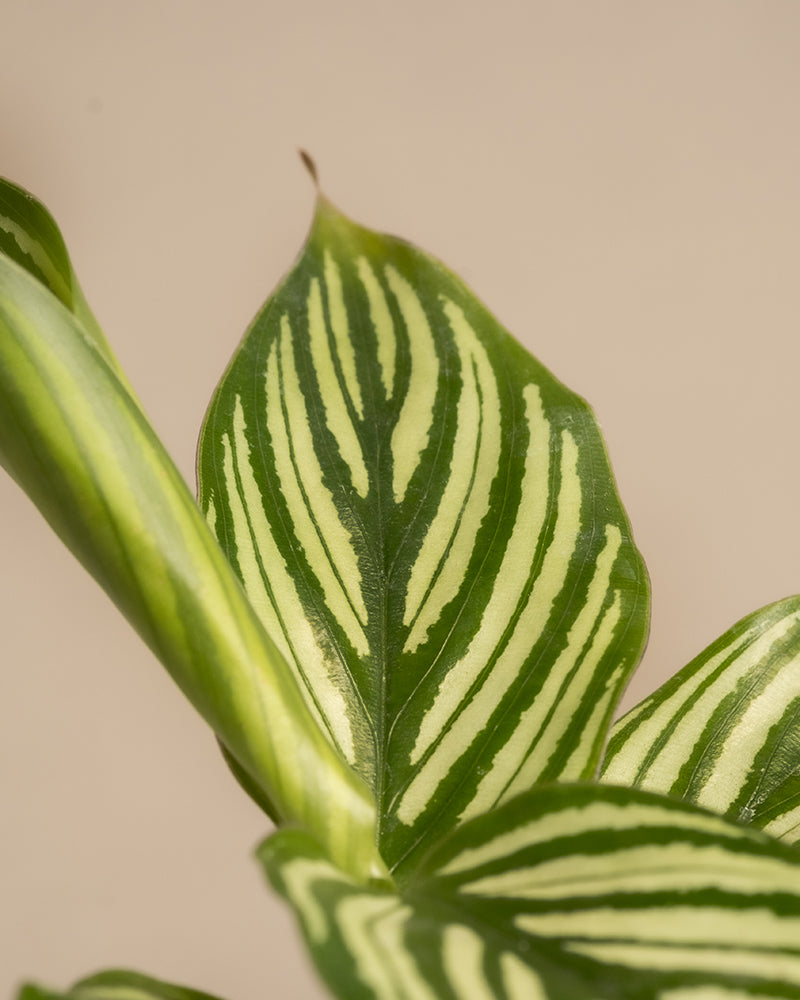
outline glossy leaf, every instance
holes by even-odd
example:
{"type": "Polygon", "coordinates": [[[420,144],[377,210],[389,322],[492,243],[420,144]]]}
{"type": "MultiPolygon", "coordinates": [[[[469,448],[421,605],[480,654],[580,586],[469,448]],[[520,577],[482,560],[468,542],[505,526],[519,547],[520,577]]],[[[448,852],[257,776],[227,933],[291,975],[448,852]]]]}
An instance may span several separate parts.
{"type": "Polygon", "coordinates": [[[792,597],[771,605],[741,620],[669,681],[615,724],[603,768],[602,781],[642,788],[685,799],[742,822],[750,823],[790,843],[800,842],[800,597],[792,597]]]}
{"type": "Polygon", "coordinates": [[[17,263],[57,298],[76,318],[130,390],[129,386],[100,327],[87,304],[72,266],[64,241],[56,223],[44,205],[23,189],[9,181],[0,178],[0,255],[17,263]]]}
{"type": "Polygon", "coordinates": [[[26,984],[19,992],[17,1000],[216,1000],[216,998],[206,993],[168,983],[134,972],[119,970],[110,970],[84,978],[65,992],[52,991],[35,984],[26,984]]]}
{"type": "Polygon", "coordinates": [[[253,324],[216,393],[202,435],[199,468],[201,505],[262,620],[296,670],[310,708],[332,743],[373,788],[381,811],[381,846],[390,867],[412,869],[415,854],[434,838],[539,782],[593,777],[617,697],[640,654],[646,630],[648,581],[617,497],[599,434],[586,403],[568,391],[524,350],[447,269],[410,245],[354,225],[321,197],[309,241],[296,265],[253,324]]]}
{"type": "MultiPolygon", "coordinates": [[[[285,660],[263,629],[181,477],[109,359],[108,352],[55,293],[15,260],[0,254],[0,462],[32,498],[58,534],[116,602],[253,781],[262,788],[283,819],[297,822],[316,832],[342,867],[364,875],[381,869],[374,845],[375,813],[367,788],[343,763],[314,723],[285,660]]],[[[43,235],[38,209],[32,211],[31,240],[43,235]]],[[[61,244],[55,244],[49,259],[58,261],[61,244]]]]}
{"type": "Polygon", "coordinates": [[[307,835],[280,831],[263,845],[259,854],[275,887],[289,899],[300,915],[302,930],[317,966],[336,996],[346,1000],[729,1000],[751,997],[800,998],[800,867],[792,850],[760,834],[690,806],[631,789],[562,785],[536,789],[463,826],[427,856],[414,877],[400,894],[356,885],[331,865],[307,835]]]}

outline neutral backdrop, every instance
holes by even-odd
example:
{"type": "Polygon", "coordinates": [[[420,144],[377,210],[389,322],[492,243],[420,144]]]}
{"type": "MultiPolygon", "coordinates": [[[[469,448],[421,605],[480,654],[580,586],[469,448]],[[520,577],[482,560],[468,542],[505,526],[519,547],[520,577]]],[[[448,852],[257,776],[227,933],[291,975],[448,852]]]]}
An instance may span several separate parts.
{"type": "MultiPolygon", "coordinates": [[[[654,587],[651,645],[625,703],[632,704],[748,611],[800,589],[798,431],[800,168],[800,3],[785,2],[607,2],[308,0],[210,3],[170,0],[1,0],[3,54],[0,60],[0,171],[43,198],[60,222],[85,291],[161,435],[191,483],[196,434],[209,396],[248,321],[298,252],[310,220],[314,193],[295,151],[302,145],[315,155],[326,192],[344,211],[364,223],[405,236],[449,263],[543,362],[594,404],[654,587]]],[[[128,966],[238,1000],[311,1000],[325,995],[306,963],[290,915],[264,885],[250,853],[268,825],[229,778],[209,734],[150,655],[9,480],[0,482],[0,996],[29,976],[59,988],[100,967],[128,966]]]]}

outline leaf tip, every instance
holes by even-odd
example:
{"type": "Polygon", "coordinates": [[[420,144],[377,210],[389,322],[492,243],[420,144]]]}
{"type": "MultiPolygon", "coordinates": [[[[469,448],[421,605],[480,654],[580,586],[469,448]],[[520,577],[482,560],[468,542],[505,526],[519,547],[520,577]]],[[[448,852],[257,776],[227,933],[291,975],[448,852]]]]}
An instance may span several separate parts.
{"type": "Polygon", "coordinates": [[[319,192],[319,181],[317,168],[315,162],[308,152],[302,148],[298,148],[298,153],[302,162],[309,174],[318,192],[319,192]]]}

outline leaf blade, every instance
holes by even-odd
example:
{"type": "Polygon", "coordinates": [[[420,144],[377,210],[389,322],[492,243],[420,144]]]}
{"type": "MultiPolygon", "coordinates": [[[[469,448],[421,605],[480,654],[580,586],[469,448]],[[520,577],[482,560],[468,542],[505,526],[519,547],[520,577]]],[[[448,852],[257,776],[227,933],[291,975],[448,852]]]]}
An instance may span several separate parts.
{"type": "Polygon", "coordinates": [[[679,797],[740,821],[750,823],[790,843],[800,842],[800,597],[793,597],[771,604],[741,620],[614,726],[600,779],[608,783],[628,785],[679,797]]]}
{"type": "Polygon", "coordinates": [[[130,390],[129,385],[100,327],[90,309],[79,284],[60,230],[46,207],[31,194],[9,180],[0,177],[0,253],[19,265],[44,287],[54,294],[74,316],[130,390]]]}
{"type": "Polygon", "coordinates": [[[219,1000],[209,994],[160,980],[138,973],[126,970],[107,970],[82,979],[65,992],[57,992],[41,987],[36,984],[26,984],[20,989],[17,1000],[219,1000]]]}
{"type": "Polygon", "coordinates": [[[269,631],[284,637],[283,649],[331,741],[373,788],[383,810],[382,845],[390,865],[409,864],[422,842],[538,781],[592,777],[615,700],[642,648],[646,626],[647,583],[590,410],[526,353],[451,273],[406,243],[357,227],[321,198],[310,239],[299,262],[256,319],[218,390],[204,424],[199,462],[201,503],[269,631]]]}
{"type": "Polygon", "coordinates": [[[410,883],[398,893],[352,886],[315,852],[311,839],[286,830],[263,844],[258,854],[274,887],[296,907],[312,957],[336,996],[375,1000],[532,1000],[671,997],[673,989],[685,998],[765,996],[800,997],[800,870],[793,851],[762,835],[685,804],[625,788],[562,785],[538,788],[463,826],[431,851],[410,883]]]}

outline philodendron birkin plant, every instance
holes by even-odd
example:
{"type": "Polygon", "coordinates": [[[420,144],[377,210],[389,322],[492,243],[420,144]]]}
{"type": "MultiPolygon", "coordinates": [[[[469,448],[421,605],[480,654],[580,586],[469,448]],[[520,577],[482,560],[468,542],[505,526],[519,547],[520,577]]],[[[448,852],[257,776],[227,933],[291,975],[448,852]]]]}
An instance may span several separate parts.
{"type": "MultiPolygon", "coordinates": [[[[11,183],[0,186],[0,460],[70,548],[102,585],[210,725],[235,776],[277,827],[256,853],[273,888],[294,908],[312,960],[333,994],[345,1000],[735,1000],[800,994],[800,597],[773,604],[738,623],[660,689],[613,726],[614,707],[644,648],[648,616],[648,584],[591,410],[528,354],[445,267],[408,244],[353,224],[320,195],[310,236],[298,261],[254,321],[214,394],[201,435],[196,503],[151,427],[82,296],[59,231],[43,206],[11,183]]],[[[26,985],[22,998],[196,1000],[198,993],[127,971],[96,974],[61,993],[26,985]]]]}

